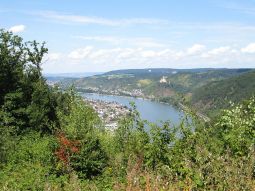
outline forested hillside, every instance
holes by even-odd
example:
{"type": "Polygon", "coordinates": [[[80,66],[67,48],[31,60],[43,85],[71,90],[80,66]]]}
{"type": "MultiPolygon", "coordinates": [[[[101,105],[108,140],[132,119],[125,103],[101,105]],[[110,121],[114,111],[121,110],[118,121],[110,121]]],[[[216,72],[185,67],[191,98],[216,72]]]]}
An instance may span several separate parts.
{"type": "Polygon", "coordinates": [[[210,113],[209,108],[216,112],[223,108],[228,108],[227,94],[235,103],[247,98],[250,98],[255,90],[254,87],[254,83],[255,79],[251,69],[131,69],[129,70],[120,70],[108,72],[104,74],[75,80],[62,80],[60,84],[64,89],[74,85],[78,91],[87,92],[93,92],[109,94],[133,96],[134,97],[142,97],[178,105],[180,103],[190,106],[193,110],[195,108],[200,112],[208,114],[212,117],[212,110],[210,113]],[[213,99],[223,100],[224,104],[218,103],[213,99]],[[222,81],[225,85],[221,85],[222,81]],[[235,91],[237,95],[233,95],[235,91]],[[252,83],[246,83],[250,81],[252,83]]]}
{"type": "Polygon", "coordinates": [[[223,80],[211,82],[195,90],[194,91],[191,102],[194,107],[199,108],[199,110],[209,113],[215,116],[219,109],[226,108],[230,107],[231,103],[237,103],[244,99],[248,99],[255,95],[255,71],[251,71],[240,75],[223,80]]]}
{"type": "Polygon", "coordinates": [[[74,83],[75,86],[81,89],[96,88],[102,88],[108,90],[113,90],[119,88],[126,90],[138,89],[140,88],[148,95],[152,95],[158,91],[153,92],[156,87],[160,85],[162,88],[181,93],[188,93],[196,88],[208,83],[209,82],[236,76],[251,70],[252,69],[181,69],[143,69],[137,70],[126,70],[114,71],[103,74],[85,78],[78,79],[74,83]],[[160,80],[164,77],[165,80],[160,80]]]}
{"type": "Polygon", "coordinates": [[[44,43],[40,44],[34,41],[25,43],[21,38],[1,29],[0,34],[0,171],[0,190],[86,190],[145,190],[149,191],[162,190],[255,190],[255,178],[255,97],[249,99],[226,110],[209,123],[203,123],[195,117],[191,120],[184,119],[180,125],[173,125],[168,120],[160,125],[149,123],[142,120],[134,105],[131,113],[126,118],[120,119],[119,127],[114,131],[107,131],[102,124],[95,111],[82,100],[73,90],[63,91],[49,87],[42,76],[41,71],[41,61],[47,50],[44,43]],[[146,132],[145,127],[151,129],[146,132]]]}

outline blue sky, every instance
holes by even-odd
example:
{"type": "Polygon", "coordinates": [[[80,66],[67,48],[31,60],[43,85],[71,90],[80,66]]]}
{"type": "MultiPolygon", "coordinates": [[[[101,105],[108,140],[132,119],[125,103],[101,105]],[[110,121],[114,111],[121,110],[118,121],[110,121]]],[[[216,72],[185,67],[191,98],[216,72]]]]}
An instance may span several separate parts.
{"type": "Polygon", "coordinates": [[[118,69],[135,68],[165,67],[169,68],[226,67],[230,68],[247,67],[255,67],[255,0],[146,0],[71,0],[1,0],[0,9],[0,27],[13,32],[21,36],[26,40],[46,41],[50,53],[44,58],[43,68],[45,73],[88,72],[100,72],[118,69]]]}

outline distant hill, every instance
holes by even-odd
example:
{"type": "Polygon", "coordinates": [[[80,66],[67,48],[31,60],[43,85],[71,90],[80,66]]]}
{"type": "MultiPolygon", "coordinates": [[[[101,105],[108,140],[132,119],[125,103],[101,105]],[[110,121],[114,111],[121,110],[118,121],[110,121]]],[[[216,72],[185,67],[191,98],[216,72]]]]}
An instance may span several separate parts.
{"type": "Polygon", "coordinates": [[[157,88],[169,89],[181,93],[189,93],[195,88],[202,86],[208,82],[215,81],[223,79],[242,74],[251,70],[249,69],[170,69],[160,68],[156,69],[139,69],[121,70],[113,71],[98,75],[94,76],[87,77],[75,80],[74,83],[75,86],[82,89],[93,88],[98,88],[108,90],[112,90],[121,89],[129,91],[133,89],[142,89],[146,95],[153,94],[157,88]],[[164,77],[166,81],[160,81],[164,77]]]}
{"type": "MultiPolygon", "coordinates": [[[[75,86],[78,91],[87,92],[92,92],[109,94],[120,95],[134,96],[147,98],[174,104],[176,104],[183,101],[183,97],[186,100],[191,101],[192,105],[204,112],[208,113],[208,109],[213,109],[215,103],[218,109],[218,104],[210,99],[214,99],[214,95],[217,96],[216,91],[219,95],[224,96],[228,90],[227,85],[233,86],[235,91],[238,91],[238,95],[236,100],[240,100],[243,98],[249,97],[250,93],[245,92],[240,94],[241,88],[237,88],[235,79],[240,76],[243,81],[249,84],[254,83],[252,81],[254,69],[213,69],[209,68],[195,69],[180,69],[158,68],[150,68],[148,69],[135,69],[111,71],[103,74],[77,79],[68,79],[60,81],[61,86],[66,88],[72,84],[75,86]],[[212,103],[207,107],[203,105],[208,103],[212,103]],[[226,85],[217,85],[223,83],[225,81],[226,85]]],[[[252,87],[249,86],[253,92],[252,87]]],[[[234,97],[236,95],[230,95],[234,97]]]]}
{"type": "Polygon", "coordinates": [[[251,71],[240,75],[218,81],[211,82],[201,87],[194,90],[191,101],[192,105],[198,109],[211,115],[216,115],[216,113],[219,109],[228,108],[230,105],[230,101],[236,103],[249,98],[255,94],[255,71],[251,71]]]}
{"type": "Polygon", "coordinates": [[[175,74],[179,72],[205,72],[211,70],[220,70],[218,69],[207,68],[189,69],[183,69],[165,68],[150,68],[146,69],[132,69],[120,70],[116,70],[105,73],[105,75],[127,74],[140,75],[144,75],[148,74],[153,75],[162,75],[175,74]]]}
{"type": "Polygon", "coordinates": [[[250,70],[252,70],[248,68],[246,69],[244,68],[240,69],[236,69],[218,68],[203,68],[187,69],[183,69],[165,68],[149,68],[145,69],[134,69],[116,70],[104,73],[104,75],[114,75],[118,74],[119,75],[124,74],[143,75],[149,74],[154,75],[166,75],[180,73],[198,73],[212,71],[222,71],[239,73],[245,72],[250,70]]]}

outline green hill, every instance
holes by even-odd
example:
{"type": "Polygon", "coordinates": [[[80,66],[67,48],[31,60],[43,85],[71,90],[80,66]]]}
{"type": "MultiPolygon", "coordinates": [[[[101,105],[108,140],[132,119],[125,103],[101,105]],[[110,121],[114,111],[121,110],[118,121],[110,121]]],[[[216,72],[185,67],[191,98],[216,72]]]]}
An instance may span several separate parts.
{"type": "Polygon", "coordinates": [[[79,92],[90,92],[117,95],[122,95],[147,98],[172,104],[183,103],[185,106],[188,102],[192,108],[211,117],[214,117],[220,109],[228,108],[230,105],[230,101],[237,103],[252,96],[255,91],[255,71],[252,69],[180,69],[155,68],[151,69],[135,69],[111,71],[103,74],[77,79],[68,79],[60,81],[63,88],[67,88],[73,85],[79,92]]]}
{"type": "Polygon", "coordinates": [[[191,101],[192,105],[199,109],[201,111],[213,115],[220,109],[227,108],[230,106],[230,101],[236,103],[240,102],[242,100],[247,99],[254,95],[255,95],[255,71],[251,71],[243,74],[226,79],[218,81],[211,82],[201,87],[194,90],[191,101]]]}
{"type": "Polygon", "coordinates": [[[239,75],[247,72],[252,69],[177,69],[155,68],[153,69],[140,69],[120,70],[108,72],[104,74],[83,78],[76,80],[65,80],[61,81],[63,87],[67,87],[73,84],[79,91],[86,92],[93,92],[110,94],[121,95],[135,96],[148,98],[162,101],[175,103],[180,101],[180,97],[184,96],[189,99],[192,94],[194,90],[207,84],[211,82],[217,81],[239,75]]]}

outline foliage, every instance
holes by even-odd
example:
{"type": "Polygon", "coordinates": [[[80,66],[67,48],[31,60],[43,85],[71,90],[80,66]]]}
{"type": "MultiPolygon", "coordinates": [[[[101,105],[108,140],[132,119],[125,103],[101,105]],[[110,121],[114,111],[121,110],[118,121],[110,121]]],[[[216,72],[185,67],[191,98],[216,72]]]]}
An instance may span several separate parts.
{"type": "MultiPolygon", "coordinates": [[[[56,88],[49,88],[42,76],[40,64],[43,56],[47,49],[35,42],[29,43],[23,43],[21,38],[5,31],[0,31],[0,64],[3,69],[0,73],[0,190],[7,190],[255,190],[255,97],[251,98],[224,111],[209,123],[203,123],[195,118],[191,121],[185,118],[180,124],[175,126],[168,121],[161,124],[155,124],[142,120],[134,104],[131,104],[132,110],[129,116],[120,120],[115,131],[105,130],[94,110],[89,106],[72,90],[63,92],[56,88]]],[[[193,75],[188,73],[179,75],[178,79],[193,75]]],[[[214,76],[220,71],[205,71],[214,76]]],[[[118,75],[118,80],[127,75],[118,75]]],[[[162,76],[162,70],[157,71],[162,76]]],[[[206,78],[203,74],[199,74],[206,78]]]]}
{"type": "Polygon", "coordinates": [[[231,106],[231,102],[234,103],[238,103],[243,100],[248,99],[254,95],[255,89],[255,71],[249,71],[249,72],[236,76],[230,78],[209,83],[201,87],[194,90],[191,101],[192,105],[197,108],[201,111],[206,112],[212,116],[217,116],[218,111],[221,109],[225,109],[231,106]]]}
{"type": "Polygon", "coordinates": [[[97,135],[98,133],[96,128],[99,128],[100,122],[98,117],[94,111],[90,106],[85,105],[81,98],[73,94],[71,98],[69,110],[69,115],[65,115],[61,112],[59,112],[58,116],[60,120],[60,124],[61,128],[60,132],[58,136],[59,142],[59,147],[56,153],[60,161],[64,162],[65,167],[74,170],[78,173],[79,177],[86,178],[91,178],[99,174],[101,174],[104,168],[107,164],[107,156],[105,152],[102,148],[101,144],[97,135]]]}
{"type": "Polygon", "coordinates": [[[12,33],[1,30],[0,33],[0,65],[1,69],[0,74],[0,89],[1,125],[6,126],[10,128],[15,127],[16,133],[21,133],[31,128],[38,128],[38,130],[46,132],[52,132],[57,120],[55,108],[57,104],[53,98],[52,93],[42,76],[41,71],[41,62],[44,55],[49,51],[45,47],[45,43],[40,44],[35,41],[23,43],[22,38],[12,34],[12,33]]]}
{"type": "Polygon", "coordinates": [[[219,137],[223,139],[225,149],[229,149],[231,150],[233,154],[242,156],[247,154],[254,149],[255,139],[255,98],[253,97],[249,101],[245,102],[241,105],[236,106],[236,107],[231,110],[225,110],[222,115],[222,116],[216,124],[215,128],[219,129],[217,132],[219,137]]]}
{"type": "Polygon", "coordinates": [[[41,137],[41,135],[37,132],[31,132],[21,137],[14,142],[16,143],[9,151],[7,157],[7,162],[1,170],[0,180],[0,184],[1,190],[24,190],[35,189],[33,190],[43,189],[44,184],[49,177],[52,166],[53,154],[51,147],[52,141],[54,141],[53,137],[45,136],[41,137]]]}

